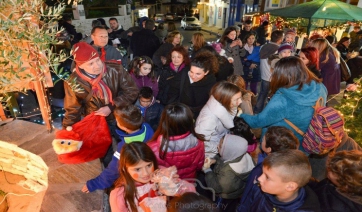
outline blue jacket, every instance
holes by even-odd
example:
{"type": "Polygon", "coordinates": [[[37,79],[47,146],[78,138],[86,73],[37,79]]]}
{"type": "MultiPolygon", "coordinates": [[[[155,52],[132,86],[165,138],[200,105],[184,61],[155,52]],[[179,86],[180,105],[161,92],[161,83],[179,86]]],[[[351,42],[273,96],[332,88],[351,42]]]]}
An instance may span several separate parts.
{"type": "Polygon", "coordinates": [[[298,90],[298,85],[287,88],[282,88],[278,89],[261,113],[254,115],[250,115],[244,114],[240,115],[250,126],[252,128],[262,128],[262,136],[264,135],[269,126],[283,126],[292,130],[300,142],[300,150],[304,151],[302,144],[303,137],[283,120],[287,119],[297,126],[301,131],[306,132],[314,112],[314,106],[319,97],[323,98],[325,104],[327,96],[327,90],[323,84],[313,81],[309,84],[304,84],[301,90],[298,90]]]}
{"type": "Polygon", "coordinates": [[[264,193],[258,185],[254,183],[251,193],[244,195],[248,195],[248,199],[242,204],[238,207],[237,212],[254,212],[258,211],[263,212],[271,211],[276,212],[317,212],[321,211],[319,202],[318,198],[311,188],[307,186],[300,188],[298,192],[298,196],[292,201],[287,203],[278,201],[275,196],[267,193],[264,193]]]}
{"type": "Polygon", "coordinates": [[[146,123],[143,124],[140,130],[132,134],[128,134],[116,128],[116,133],[118,134],[120,141],[117,146],[117,150],[114,154],[111,161],[107,167],[107,168],[102,171],[100,175],[93,179],[89,180],[86,184],[90,193],[98,189],[105,189],[111,187],[115,181],[119,178],[118,166],[118,162],[120,157],[120,152],[122,148],[125,143],[129,143],[137,141],[146,142],[151,139],[154,133],[153,129],[146,123]]]}
{"type": "Polygon", "coordinates": [[[144,118],[144,121],[150,125],[155,132],[157,128],[158,127],[161,115],[164,108],[165,107],[161,104],[155,101],[155,98],[153,98],[152,103],[151,101],[150,105],[145,108],[140,105],[139,99],[137,100],[135,104],[141,111],[144,118]]]}

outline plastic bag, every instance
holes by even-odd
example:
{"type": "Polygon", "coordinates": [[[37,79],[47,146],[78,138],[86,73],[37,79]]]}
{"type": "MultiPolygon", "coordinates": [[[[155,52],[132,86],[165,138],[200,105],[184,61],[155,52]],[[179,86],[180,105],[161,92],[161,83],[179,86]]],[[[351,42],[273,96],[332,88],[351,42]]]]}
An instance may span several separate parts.
{"type": "Polygon", "coordinates": [[[158,186],[158,191],[164,195],[169,196],[176,196],[180,194],[182,194],[187,191],[188,187],[187,182],[179,179],[180,178],[174,176],[177,175],[177,169],[175,166],[171,166],[171,167],[155,170],[152,176],[152,182],[156,183],[158,186]]]}

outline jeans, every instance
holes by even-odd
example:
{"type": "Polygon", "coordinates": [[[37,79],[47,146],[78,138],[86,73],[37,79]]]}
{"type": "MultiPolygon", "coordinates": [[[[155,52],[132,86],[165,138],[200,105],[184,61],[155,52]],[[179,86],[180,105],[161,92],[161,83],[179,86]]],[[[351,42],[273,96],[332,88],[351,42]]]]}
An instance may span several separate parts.
{"type": "Polygon", "coordinates": [[[265,105],[265,100],[267,99],[270,88],[270,83],[269,81],[261,80],[260,90],[257,101],[256,105],[254,109],[254,113],[256,114],[260,113],[263,109],[265,105]]]}

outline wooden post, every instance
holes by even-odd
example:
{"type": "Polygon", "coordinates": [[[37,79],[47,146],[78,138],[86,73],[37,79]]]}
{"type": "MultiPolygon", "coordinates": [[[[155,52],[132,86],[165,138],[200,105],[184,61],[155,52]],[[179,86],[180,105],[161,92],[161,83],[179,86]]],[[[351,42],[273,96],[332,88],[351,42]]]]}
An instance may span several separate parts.
{"type": "Polygon", "coordinates": [[[49,133],[50,132],[52,131],[51,119],[50,112],[51,112],[49,102],[44,88],[43,83],[37,80],[33,82],[38,100],[39,106],[42,116],[42,117],[49,133]]]}

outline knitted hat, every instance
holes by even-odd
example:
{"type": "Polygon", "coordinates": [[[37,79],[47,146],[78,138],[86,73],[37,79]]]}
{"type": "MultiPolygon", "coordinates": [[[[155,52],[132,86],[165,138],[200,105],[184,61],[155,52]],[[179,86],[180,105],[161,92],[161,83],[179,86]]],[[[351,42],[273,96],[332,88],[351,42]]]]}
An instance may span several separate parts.
{"type": "Polygon", "coordinates": [[[289,50],[293,52],[294,50],[293,46],[289,45],[291,44],[285,43],[283,44],[281,44],[278,50],[278,54],[285,50],[289,50]]]}
{"type": "Polygon", "coordinates": [[[85,42],[80,42],[75,44],[74,43],[73,51],[72,55],[73,53],[74,60],[77,66],[79,66],[88,61],[94,59],[94,58],[99,57],[99,55],[98,53],[92,46],[85,42]]]}
{"type": "Polygon", "coordinates": [[[256,42],[260,44],[260,45],[264,45],[266,42],[266,38],[265,37],[261,37],[259,38],[258,38],[256,42]]]}

